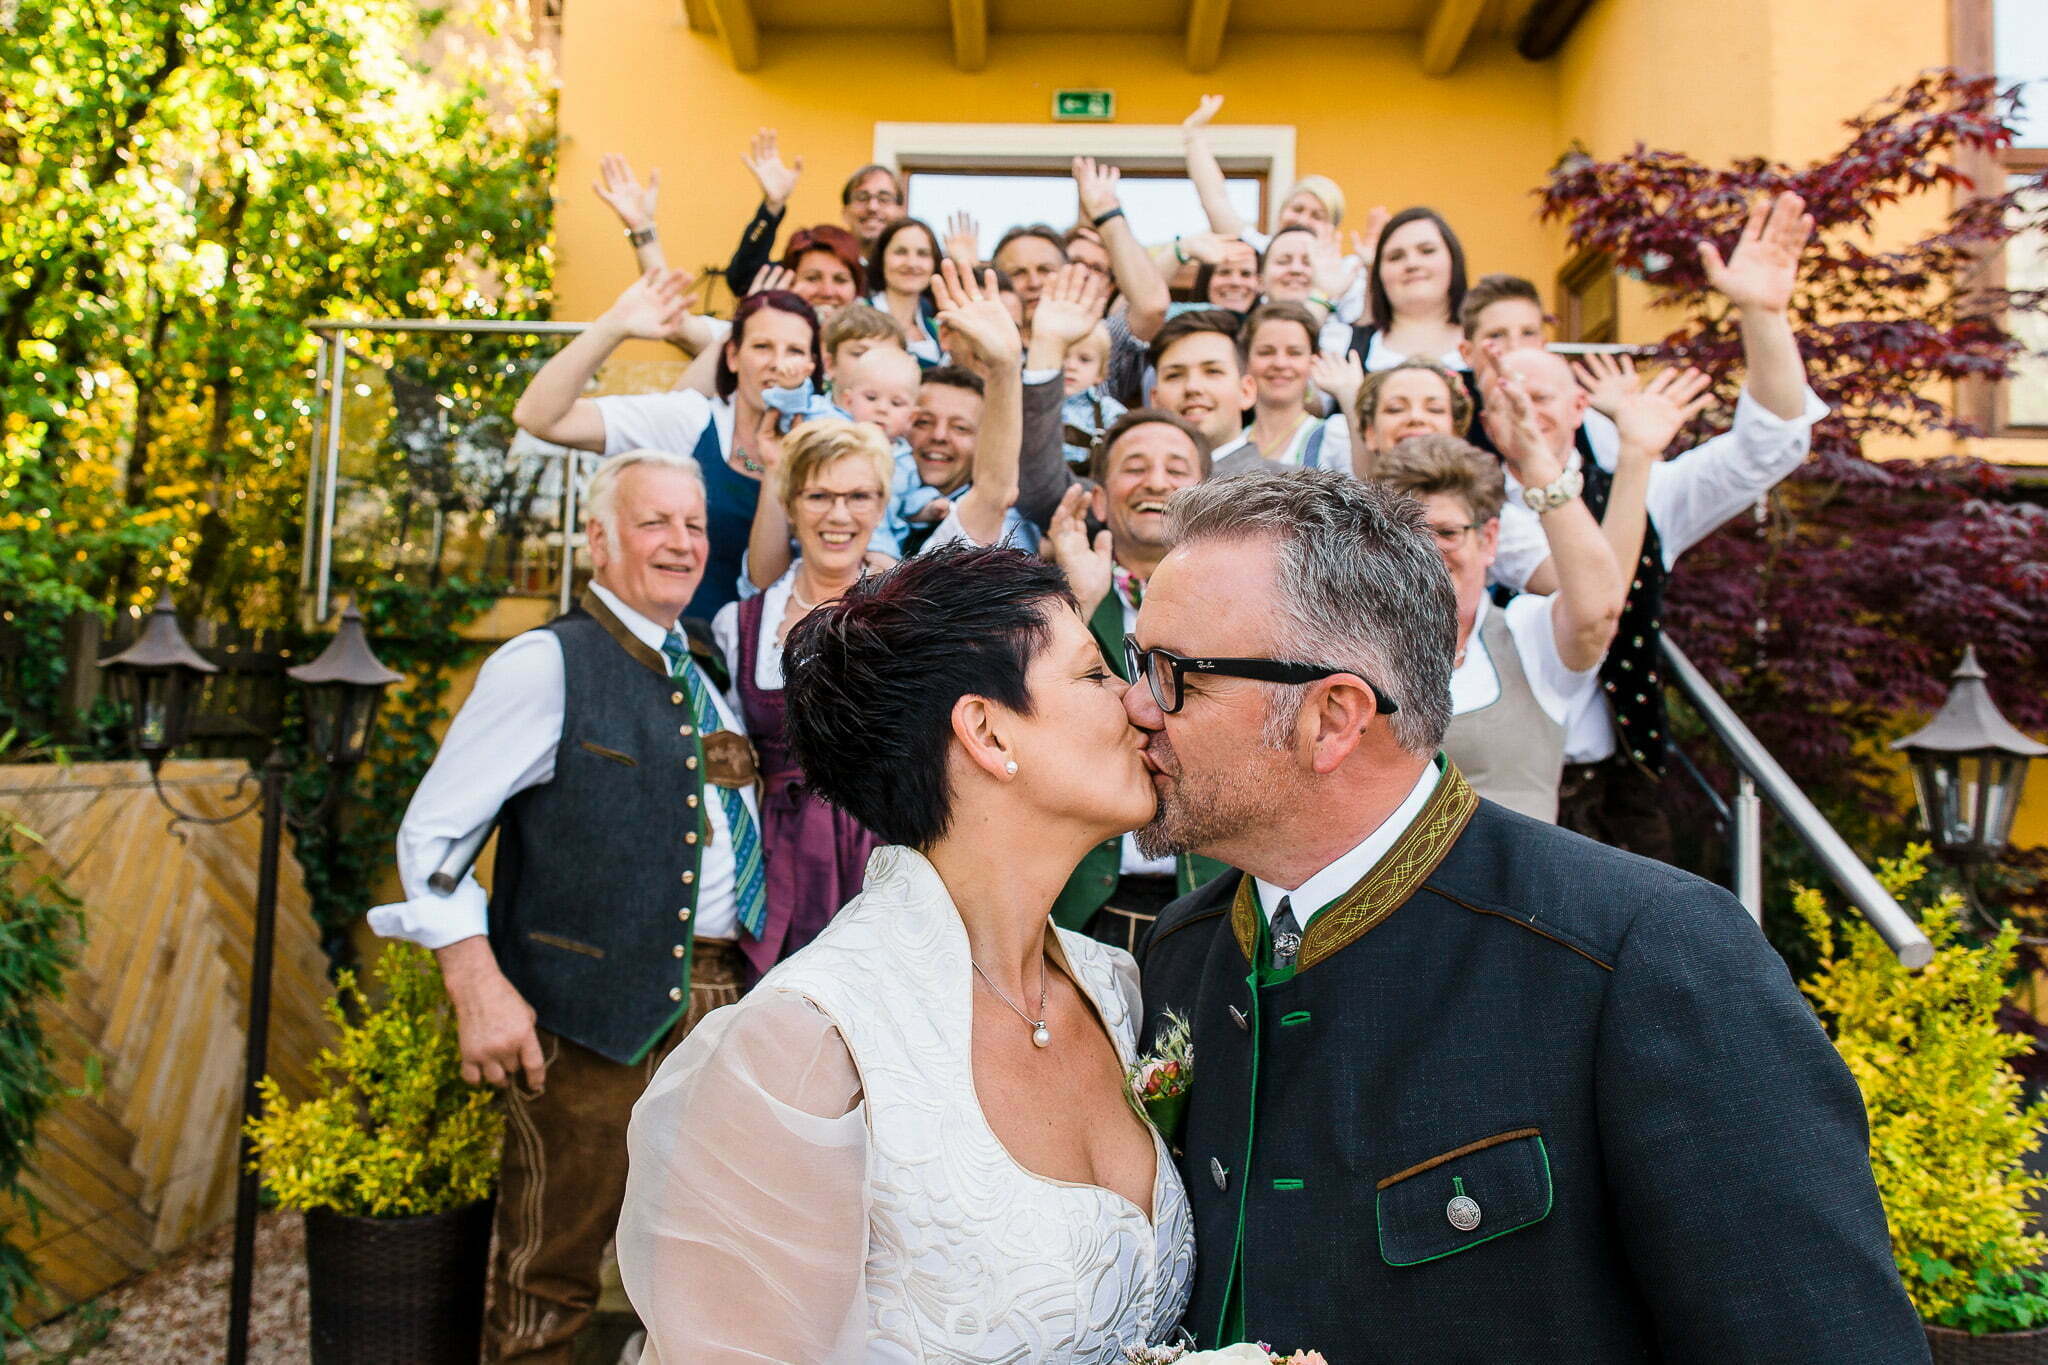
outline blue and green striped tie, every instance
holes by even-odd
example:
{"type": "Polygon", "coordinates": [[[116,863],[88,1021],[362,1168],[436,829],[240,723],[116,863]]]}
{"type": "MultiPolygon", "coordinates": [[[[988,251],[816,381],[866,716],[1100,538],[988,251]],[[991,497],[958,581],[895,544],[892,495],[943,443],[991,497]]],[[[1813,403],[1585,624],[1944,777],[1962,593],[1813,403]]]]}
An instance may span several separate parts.
{"type": "MultiPolygon", "coordinates": [[[[758,829],[738,789],[706,782],[707,789],[714,790],[721,803],[732,840],[735,869],[735,898],[738,919],[741,929],[758,942],[766,928],[765,869],[758,829]]],[[[672,628],[663,643],[663,652],[669,662],[672,679],[682,684],[690,703],[701,756],[701,736],[726,728],[712,700],[709,684],[690,658],[687,643],[680,632],[672,628]]]]}

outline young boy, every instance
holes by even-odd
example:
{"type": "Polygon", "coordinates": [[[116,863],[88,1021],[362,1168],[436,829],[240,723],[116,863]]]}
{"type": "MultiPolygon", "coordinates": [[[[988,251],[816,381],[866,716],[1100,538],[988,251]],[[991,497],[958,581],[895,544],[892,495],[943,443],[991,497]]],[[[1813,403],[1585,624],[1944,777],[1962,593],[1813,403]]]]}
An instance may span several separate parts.
{"type": "Polygon", "coordinates": [[[845,366],[877,348],[892,347],[907,354],[907,340],[900,325],[887,313],[866,304],[857,302],[840,308],[823,328],[820,341],[825,370],[824,380],[830,387],[845,366]]]}
{"type": "Polygon", "coordinates": [[[1065,400],[1063,410],[1065,457],[1077,472],[1086,472],[1094,444],[1109,426],[1127,411],[1123,404],[1106,393],[1103,384],[1111,341],[1105,326],[1098,323],[1092,331],[1068,349],[1063,366],[1065,400]]]}
{"type": "Polygon", "coordinates": [[[891,442],[895,469],[889,506],[878,531],[878,542],[885,533],[900,554],[903,539],[913,525],[937,525],[951,508],[947,500],[920,479],[908,437],[915,410],[922,372],[916,360],[905,351],[879,344],[840,364],[834,398],[853,420],[875,424],[891,442]]]}
{"type": "MultiPolygon", "coordinates": [[[[1460,348],[1470,366],[1474,350],[1489,349],[1496,357],[1520,350],[1546,348],[1546,334],[1555,321],[1543,308],[1536,284],[1524,278],[1502,273],[1484,275],[1468,289],[1460,309],[1460,322],[1465,339],[1460,348]]],[[[1601,409],[1601,395],[1597,395],[1586,409],[1574,441],[1581,454],[1595,459],[1605,468],[1613,468],[1619,452],[1619,434],[1609,414],[1601,409]]],[[[1498,455],[1479,415],[1483,407],[1476,386],[1472,386],[1475,406],[1469,439],[1482,449],[1498,455]]]]}

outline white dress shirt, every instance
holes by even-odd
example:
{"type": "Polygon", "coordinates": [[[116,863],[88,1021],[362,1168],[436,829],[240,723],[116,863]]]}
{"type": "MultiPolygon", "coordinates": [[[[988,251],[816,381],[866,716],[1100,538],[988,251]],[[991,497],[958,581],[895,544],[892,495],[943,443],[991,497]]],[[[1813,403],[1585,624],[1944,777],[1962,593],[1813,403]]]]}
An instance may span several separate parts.
{"type": "MultiPolygon", "coordinates": [[[[1810,447],[1811,426],[1829,412],[1827,406],[1808,388],[1802,413],[1791,419],[1780,418],[1758,403],[1745,388],[1739,396],[1731,429],[1680,456],[1652,465],[1646,497],[1647,513],[1658,534],[1666,570],[1673,568],[1682,554],[1760,498],[1804,461],[1810,447]]],[[[1522,486],[1508,473],[1498,549],[1491,576],[1497,581],[1519,590],[1550,555],[1539,517],[1521,501],[1522,486]]],[[[1568,721],[1565,758],[1570,763],[1602,762],[1616,751],[1610,709],[1603,693],[1595,687],[1568,721]]],[[[1580,457],[1575,450],[1569,464],[1579,468],[1580,457]]]]}
{"type": "MultiPolygon", "coordinates": [[[[1556,644],[1553,595],[1521,594],[1501,609],[1521,667],[1537,703],[1557,724],[1565,726],[1590,695],[1598,692],[1599,662],[1582,671],[1571,670],[1562,660],[1556,644]]],[[[1501,689],[1497,669],[1486,647],[1482,627],[1493,606],[1483,594],[1462,661],[1453,670],[1450,686],[1453,716],[1489,707],[1499,698],[1501,689]]]]}
{"type": "Polygon", "coordinates": [[[1428,762],[1407,797],[1380,825],[1359,844],[1293,888],[1286,888],[1255,878],[1255,891],[1269,928],[1283,897],[1289,899],[1297,921],[1305,931],[1315,915],[1366,878],[1417,818],[1442,777],[1438,761],[1428,762]]]}
{"type": "Polygon", "coordinates": [[[594,400],[604,421],[606,457],[639,449],[656,450],[692,458],[707,423],[715,427],[721,453],[733,450],[734,403],[730,399],[709,397],[692,389],[656,393],[600,396],[594,400]]]}
{"type": "MultiPolygon", "coordinates": [[[[482,666],[471,694],[452,721],[433,763],[410,802],[397,836],[397,863],[407,900],[370,909],[368,922],[376,933],[435,949],[488,932],[487,894],[471,872],[448,897],[431,891],[427,880],[454,843],[494,817],[513,795],[552,779],[566,711],[565,672],[560,643],[553,631],[528,631],[500,647],[482,666]]],[[[721,800],[703,802],[712,834],[701,855],[695,916],[696,932],[702,937],[731,938],[737,933],[732,842],[721,800]]],[[[659,652],[668,630],[630,609],[607,589],[592,583],[592,591],[642,643],[659,652]]],[[[745,727],[715,689],[707,689],[724,727],[742,735],[745,727]]],[[[741,788],[742,799],[758,821],[753,789],[741,788]]]]}

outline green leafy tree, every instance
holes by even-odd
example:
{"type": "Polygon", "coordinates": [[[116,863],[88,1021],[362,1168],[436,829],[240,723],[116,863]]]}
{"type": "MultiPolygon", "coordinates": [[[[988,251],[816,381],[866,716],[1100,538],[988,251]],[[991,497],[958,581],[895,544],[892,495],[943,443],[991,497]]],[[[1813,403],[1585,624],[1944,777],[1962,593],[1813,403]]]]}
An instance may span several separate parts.
{"type": "MultiPolygon", "coordinates": [[[[465,0],[433,10],[405,0],[302,0],[290,5],[247,5],[228,0],[22,0],[0,38],[0,612],[24,638],[23,659],[52,660],[55,624],[75,610],[131,605],[160,583],[178,583],[186,609],[255,626],[284,620],[294,596],[316,343],[302,325],[318,315],[540,317],[549,304],[552,75],[521,34],[526,8],[514,0],[465,0]]],[[[9,690],[32,735],[48,720],[54,680],[45,664],[24,667],[9,690]]]]}

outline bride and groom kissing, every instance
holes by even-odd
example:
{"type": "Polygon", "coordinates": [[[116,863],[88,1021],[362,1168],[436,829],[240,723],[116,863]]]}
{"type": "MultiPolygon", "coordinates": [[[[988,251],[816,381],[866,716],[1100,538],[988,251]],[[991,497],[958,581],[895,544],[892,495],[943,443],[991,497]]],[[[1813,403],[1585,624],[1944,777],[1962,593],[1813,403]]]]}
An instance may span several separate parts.
{"type": "Polygon", "coordinates": [[[1055,568],[1007,549],[949,549],[913,558],[806,617],[787,640],[788,731],[811,786],[885,838],[859,897],[737,1004],[712,1013],[663,1064],[635,1110],[618,1259],[655,1361],[1112,1361],[1185,1331],[1204,1347],[1254,1340],[1323,1352],[1330,1361],[1919,1361],[1928,1351],[1893,1264],[1856,1087],[1757,927],[1724,890],[1483,802],[1439,754],[1455,648],[1452,587],[1419,509],[1366,483],[1313,470],[1249,475],[1188,488],[1171,505],[1174,547],[1148,583],[1121,672],[1106,661],[1055,568]],[[1198,852],[1237,868],[1166,908],[1137,958],[1049,925],[1047,912],[1080,857],[1134,827],[1145,853],[1198,852]],[[1192,1026],[1192,1083],[1178,1131],[1159,1133],[1130,1100],[1126,1077],[1170,1011],[1192,1026]]]}

